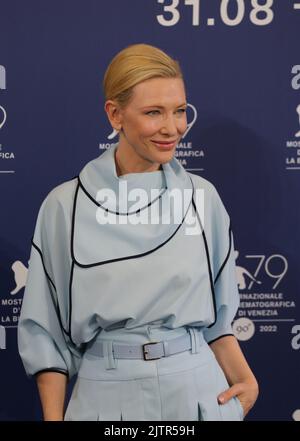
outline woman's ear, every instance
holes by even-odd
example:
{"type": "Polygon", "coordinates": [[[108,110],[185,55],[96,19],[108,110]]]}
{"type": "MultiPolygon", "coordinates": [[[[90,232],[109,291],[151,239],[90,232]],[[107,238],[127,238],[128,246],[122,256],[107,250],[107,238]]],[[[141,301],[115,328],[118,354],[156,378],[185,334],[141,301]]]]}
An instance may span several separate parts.
{"type": "Polygon", "coordinates": [[[120,105],[115,101],[111,100],[107,100],[105,103],[104,109],[107,114],[109,120],[113,129],[120,131],[122,127],[122,118],[120,105]]]}

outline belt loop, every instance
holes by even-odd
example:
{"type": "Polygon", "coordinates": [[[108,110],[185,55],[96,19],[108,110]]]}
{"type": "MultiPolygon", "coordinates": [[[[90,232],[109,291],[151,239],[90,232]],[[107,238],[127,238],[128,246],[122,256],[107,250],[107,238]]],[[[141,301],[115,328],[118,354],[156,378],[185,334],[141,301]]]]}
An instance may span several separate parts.
{"type": "Polygon", "coordinates": [[[195,335],[195,341],[196,349],[195,347],[196,353],[199,353],[200,349],[200,347],[202,344],[202,340],[200,338],[200,333],[199,329],[195,328],[197,329],[194,329],[195,335]]]}
{"type": "Polygon", "coordinates": [[[164,352],[164,356],[166,357],[170,355],[169,349],[169,345],[167,340],[166,340],[162,342],[163,344],[164,352]]]}
{"type": "Polygon", "coordinates": [[[113,352],[113,341],[111,340],[105,341],[107,340],[104,340],[102,341],[103,345],[103,354],[105,361],[105,366],[107,370],[111,369],[115,369],[117,367],[113,352]]]}
{"type": "Polygon", "coordinates": [[[200,348],[200,341],[198,332],[193,327],[189,327],[188,330],[190,334],[191,340],[191,350],[192,354],[197,353],[199,352],[200,348]]]}

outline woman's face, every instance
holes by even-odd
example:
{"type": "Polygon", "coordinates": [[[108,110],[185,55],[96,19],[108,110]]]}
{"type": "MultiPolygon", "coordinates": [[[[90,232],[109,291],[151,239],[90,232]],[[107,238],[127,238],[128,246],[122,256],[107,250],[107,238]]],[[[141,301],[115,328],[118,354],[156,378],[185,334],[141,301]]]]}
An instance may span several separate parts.
{"type": "Polygon", "coordinates": [[[136,85],[133,90],[133,94],[128,104],[123,108],[119,110],[118,116],[118,120],[122,128],[120,135],[119,149],[128,153],[128,160],[132,163],[136,162],[142,168],[144,164],[145,169],[154,169],[158,168],[159,164],[169,162],[173,157],[177,144],[187,128],[186,111],[187,106],[184,85],[183,81],[179,78],[155,78],[143,82],[136,85]]]}

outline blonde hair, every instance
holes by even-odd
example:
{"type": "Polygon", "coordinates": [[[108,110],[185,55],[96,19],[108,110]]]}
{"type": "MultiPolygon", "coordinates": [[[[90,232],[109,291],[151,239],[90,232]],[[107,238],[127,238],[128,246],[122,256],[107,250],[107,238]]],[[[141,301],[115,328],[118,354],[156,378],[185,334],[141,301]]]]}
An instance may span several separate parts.
{"type": "Polygon", "coordinates": [[[182,72],[178,62],[161,50],[153,46],[145,44],[136,44],[128,47],[119,52],[112,60],[105,73],[103,83],[104,92],[106,100],[116,100],[121,106],[125,106],[129,101],[132,95],[134,86],[143,81],[155,78],[183,78],[182,72]]]}

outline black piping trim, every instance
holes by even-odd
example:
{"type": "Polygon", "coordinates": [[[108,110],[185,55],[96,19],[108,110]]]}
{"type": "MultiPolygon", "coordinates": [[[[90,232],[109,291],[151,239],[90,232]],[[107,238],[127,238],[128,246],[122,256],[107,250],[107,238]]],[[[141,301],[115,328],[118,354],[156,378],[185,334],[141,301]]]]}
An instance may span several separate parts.
{"type": "Polygon", "coordinates": [[[78,180],[80,188],[81,188],[89,199],[95,204],[106,212],[113,214],[119,215],[119,216],[123,215],[127,216],[140,213],[143,210],[149,207],[155,202],[159,199],[160,199],[167,189],[167,187],[164,187],[158,196],[151,201],[145,206],[135,211],[131,212],[124,213],[120,212],[116,212],[104,207],[91,196],[85,188],[82,183],[79,176],[78,175],[78,180]]]}
{"type": "Polygon", "coordinates": [[[54,372],[62,374],[68,377],[69,379],[69,375],[68,371],[62,370],[64,369],[56,368],[47,368],[40,370],[33,374],[35,376],[36,376],[41,373],[48,372],[54,372]]]}
{"type": "Polygon", "coordinates": [[[71,230],[70,247],[70,251],[72,259],[72,261],[74,261],[77,263],[74,253],[74,241],[75,223],[75,215],[76,209],[77,199],[79,188],[79,178],[78,176],[78,181],[75,192],[73,204],[71,224],[71,230]]]}
{"type": "MultiPolygon", "coordinates": [[[[42,252],[38,246],[34,243],[33,239],[33,237],[31,242],[33,247],[37,250],[40,256],[42,264],[45,274],[47,278],[50,282],[56,294],[57,294],[57,291],[55,286],[53,282],[46,269],[42,252]]],[[[59,305],[58,299],[55,299],[50,289],[50,293],[53,304],[54,307],[61,327],[65,334],[69,336],[69,334],[64,327],[62,322],[59,305]]]]}
{"type": "Polygon", "coordinates": [[[228,334],[230,333],[226,334],[225,334],[218,337],[208,342],[208,346],[209,345],[218,340],[224,337],[229,336],[234,336],[234,334],[228,334]]]}
{"type": "Polygon", "coordinates": [[[69,287],[69,325],[68,323],[69,334],[68,334],[71,341],[74,346],[76,346],[72,338],[72,332],[71,328],[72,322],[72,288],[74,269],[74,260],[72,260],[71,270],[70,274],[69,287]]]}
{"type": "Polygon", "coordinates": [[[231,250],[232,244],[232,233],[231,226],[231,222],[230,220],[229,231],[228,229],[229,237],[229,248],[225,259],[219,270],[215,279],[214,284],[218,281],[217,280],[221,274],[229,258],[231,250]]]}
{"type": "Polygon", "coordinates": [[[215,324],[217,319],[217,314],[216,301],[214,287],[212,272],[210,261],[209,249],[208,246],[204,229],[195,203],[194,199],[192,199],[193,206],[200,225],[201,227],[202,232],[202,236],[205,248],[207,262],[209,275],[210,284],[213,302],[214,314],[214,320],[212,324],[207,327],[209,328],[215,324]]]}
{"type": "Polygon", "coordinates": [[[181,222],[177,228],[168,239],[163,242],[153,249],[150,250],[143,253],[131,256],[127,256],[119,258],[106,260],[107,261],[98,262],[90,264],[82,264],[77,261],[75,257],[74,250],[74,242],[75,220],[75,216],[77,200],[79,185],[78,183],[75,194],[72,217],[71,238],[71,254],[72,258],[76,264],[78,266],[82,268],[89,268],[102,265],[116,262],[120,261],[133,259],[143,257],[156,251],[163,246],[173,238],[179,229],[182,225],[186,217],[190,207],[192,200],[193,202],[194,187],[192,182],[193,189],[191,201],[187,210],[181,222]]]}
{"type": "Polygon", "coordinates": [[[55,291],[55,292],[57,291],[55,286],[46,269],[43,257],[42,252],[38,246],[34,243],[33,238],[32,238],[31,242],[33,247],[37,250],[41,258],[43,268],[46,275],[51,284],[55,291]]]}

